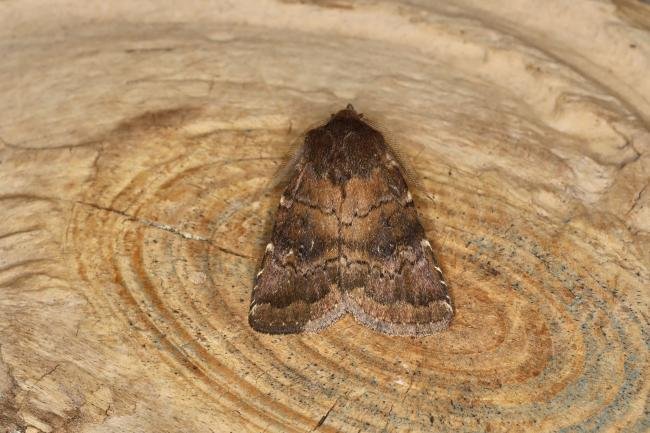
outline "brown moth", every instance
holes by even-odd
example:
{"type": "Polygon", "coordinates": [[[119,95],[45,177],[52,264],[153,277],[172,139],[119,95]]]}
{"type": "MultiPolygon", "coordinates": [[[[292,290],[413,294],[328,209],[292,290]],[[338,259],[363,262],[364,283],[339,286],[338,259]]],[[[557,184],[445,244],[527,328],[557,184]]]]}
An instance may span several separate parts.
{"type": "Polygon", "coordinates": [[[365,122],[352,106],[333,114],[328,123],[307,132],[301,153],[281,198],[271,236],[253,289],[248,322],[257,331],[274,334],[321,331],[348,312],[358,321],[377,331],[392,335],[427,335],[446,328],[454,315],[445,280],[421,225],[400,164],[380,133],[365,122]]]}

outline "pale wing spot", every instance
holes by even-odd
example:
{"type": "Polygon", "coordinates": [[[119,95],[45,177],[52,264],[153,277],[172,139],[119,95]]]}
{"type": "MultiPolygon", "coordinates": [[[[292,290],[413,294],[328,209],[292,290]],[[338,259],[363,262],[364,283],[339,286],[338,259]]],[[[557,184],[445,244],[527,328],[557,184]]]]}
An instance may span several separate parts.
{"type": "Polygon", "coordinates": [[[284,194],[280,199],[280,205],[286,208],[288,208],[291,206],[292,202],[292,200],[289,200],[284,197],[284,194]]]}
{"type": "Polygon", "coordinates": [[[421,242],[420,241],[422,247],[425,248],[425,247],[431,249],[432,249],[430,242],[426,239],[422,239],[421,242]]]}
{"type": "Polygon", "coordinates": [[[249,315],[253,315],[255,311],[258,307],[258,305],[253,305],[250,310],[249,313],[249,315]]]}
{"type": "Polygon", "coordinates": [[[258,273],[257,271],[256,278],[260,278],[258,277],[263,273],[264,269],[262,268],[258,273]]]}
{"type": "Polygon", "coordinates": [[[434,265],[434,267],[441,275],[442,273],[442,271],[440,267],[434,265]]]}
{"type": "Polygon", "coordinates": [[[443,302],[445,308],[451,313],[453,313],[453,309],[449,303],[447,302],[443,302]]]}
{"type": "Polygon", "coordinates": [[[407,191],[406,199],[406,203],[409,203],[413,201],[412,196],[410,192],[411,191],[407,191]]]}
{"type": "Polygon", "coordinates": [[[265,250],[267,252],[272,252],[274,249],[274,245],[272,243],[268,243],[265,250]]]}
{"type": "Polygon", "coordinates": [[[447,284],[444,280],[440,280],[440,283],[444,285],[445,286],[447,286],[447,284]]]}

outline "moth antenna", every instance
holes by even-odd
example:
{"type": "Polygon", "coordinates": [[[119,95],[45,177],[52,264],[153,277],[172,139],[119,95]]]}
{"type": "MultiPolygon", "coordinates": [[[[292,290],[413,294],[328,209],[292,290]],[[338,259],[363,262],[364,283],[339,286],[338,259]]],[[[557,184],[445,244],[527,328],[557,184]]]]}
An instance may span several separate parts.
{"type": "Polygon", "coordinates": [[[264,189],[266,192],[274,190],[284,185],[289,179],[298,162],[299,162],[303,154],[305,137],[310,130],[323,126],[328,122],[320,120],[320,121],[313,122],[305,128],[301,128],[301,132],[292,139],[291,139],[282,161],[279,167],[271,177],[271,179],[267,184],[264,189]]]}
{"type": "Polygon", "coordinates": [[[412,166],[408,159],[399,148],[397,144],[398,140],[395,138],[395,134],[391,132],[390,128],[385,127],[383,122],[378,121],[374,119],[365,118],[364,121],[370,126],[382,134],[383,137],[388,149],[400,166],[404,175],[407,184],[419,192],[423,192],[426,196],[426,190],[423,185],[417,172],[412,166]]]}
{"type": "Polygon", "coordinates": [[[265,187],[265,191],[270,191],[275,189],[286,183],[297,163],[300,159],[302,155],[302,145],[305,135],[303,132],[292,140],[279,166],[265,187]]]}

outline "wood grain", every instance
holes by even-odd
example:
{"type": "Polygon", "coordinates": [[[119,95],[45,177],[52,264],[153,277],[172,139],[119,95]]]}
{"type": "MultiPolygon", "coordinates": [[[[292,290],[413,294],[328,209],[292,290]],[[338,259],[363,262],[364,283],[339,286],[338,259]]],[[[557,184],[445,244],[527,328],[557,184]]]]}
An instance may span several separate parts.
{"type": "Polygon", "coordinates": [[[0,96],[0,327],[0,427],[7,432],[564,432],[648,431],[650,255],[650,37],[649,6],[643,2],[482,2],[466,0],[445,6],[429,2],[261,1],[206,3],[190,1],[168,8],[155,2],[112,2],[110,7],[70,0],[55,7],[38,1],[0,2],[0,96]],[[279,197],[273,183],[303,131],[349,102],[385,129],[413,174],[417,209],[450,285],[456,315],[448,331],[424,338],[389,337],[375,333],[347,318],[317,335],[270,336],[256,333],[246,324],[250,291],[279,197]]]}

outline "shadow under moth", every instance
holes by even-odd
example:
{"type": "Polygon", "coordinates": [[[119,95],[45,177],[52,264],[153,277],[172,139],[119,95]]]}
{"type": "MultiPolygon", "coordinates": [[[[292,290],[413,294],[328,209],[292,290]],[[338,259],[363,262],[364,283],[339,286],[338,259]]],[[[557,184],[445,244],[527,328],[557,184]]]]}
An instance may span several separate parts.
{"type": "Polygon", "coordinates": [[[347,313],[352,314],[357,321],[377,331],[392,335],[423,336],[446,328],[454,314],[443,275],[421,225],[398,158],[385,141],[381,133],[365,122],[352,106],[348,106],[332,116],[328,123],[307,132],[302,148],[280,200],[271,237],[255,282],[249,313],[249,323],[256,331],[278,334],[321,331],[347,313]]]}

